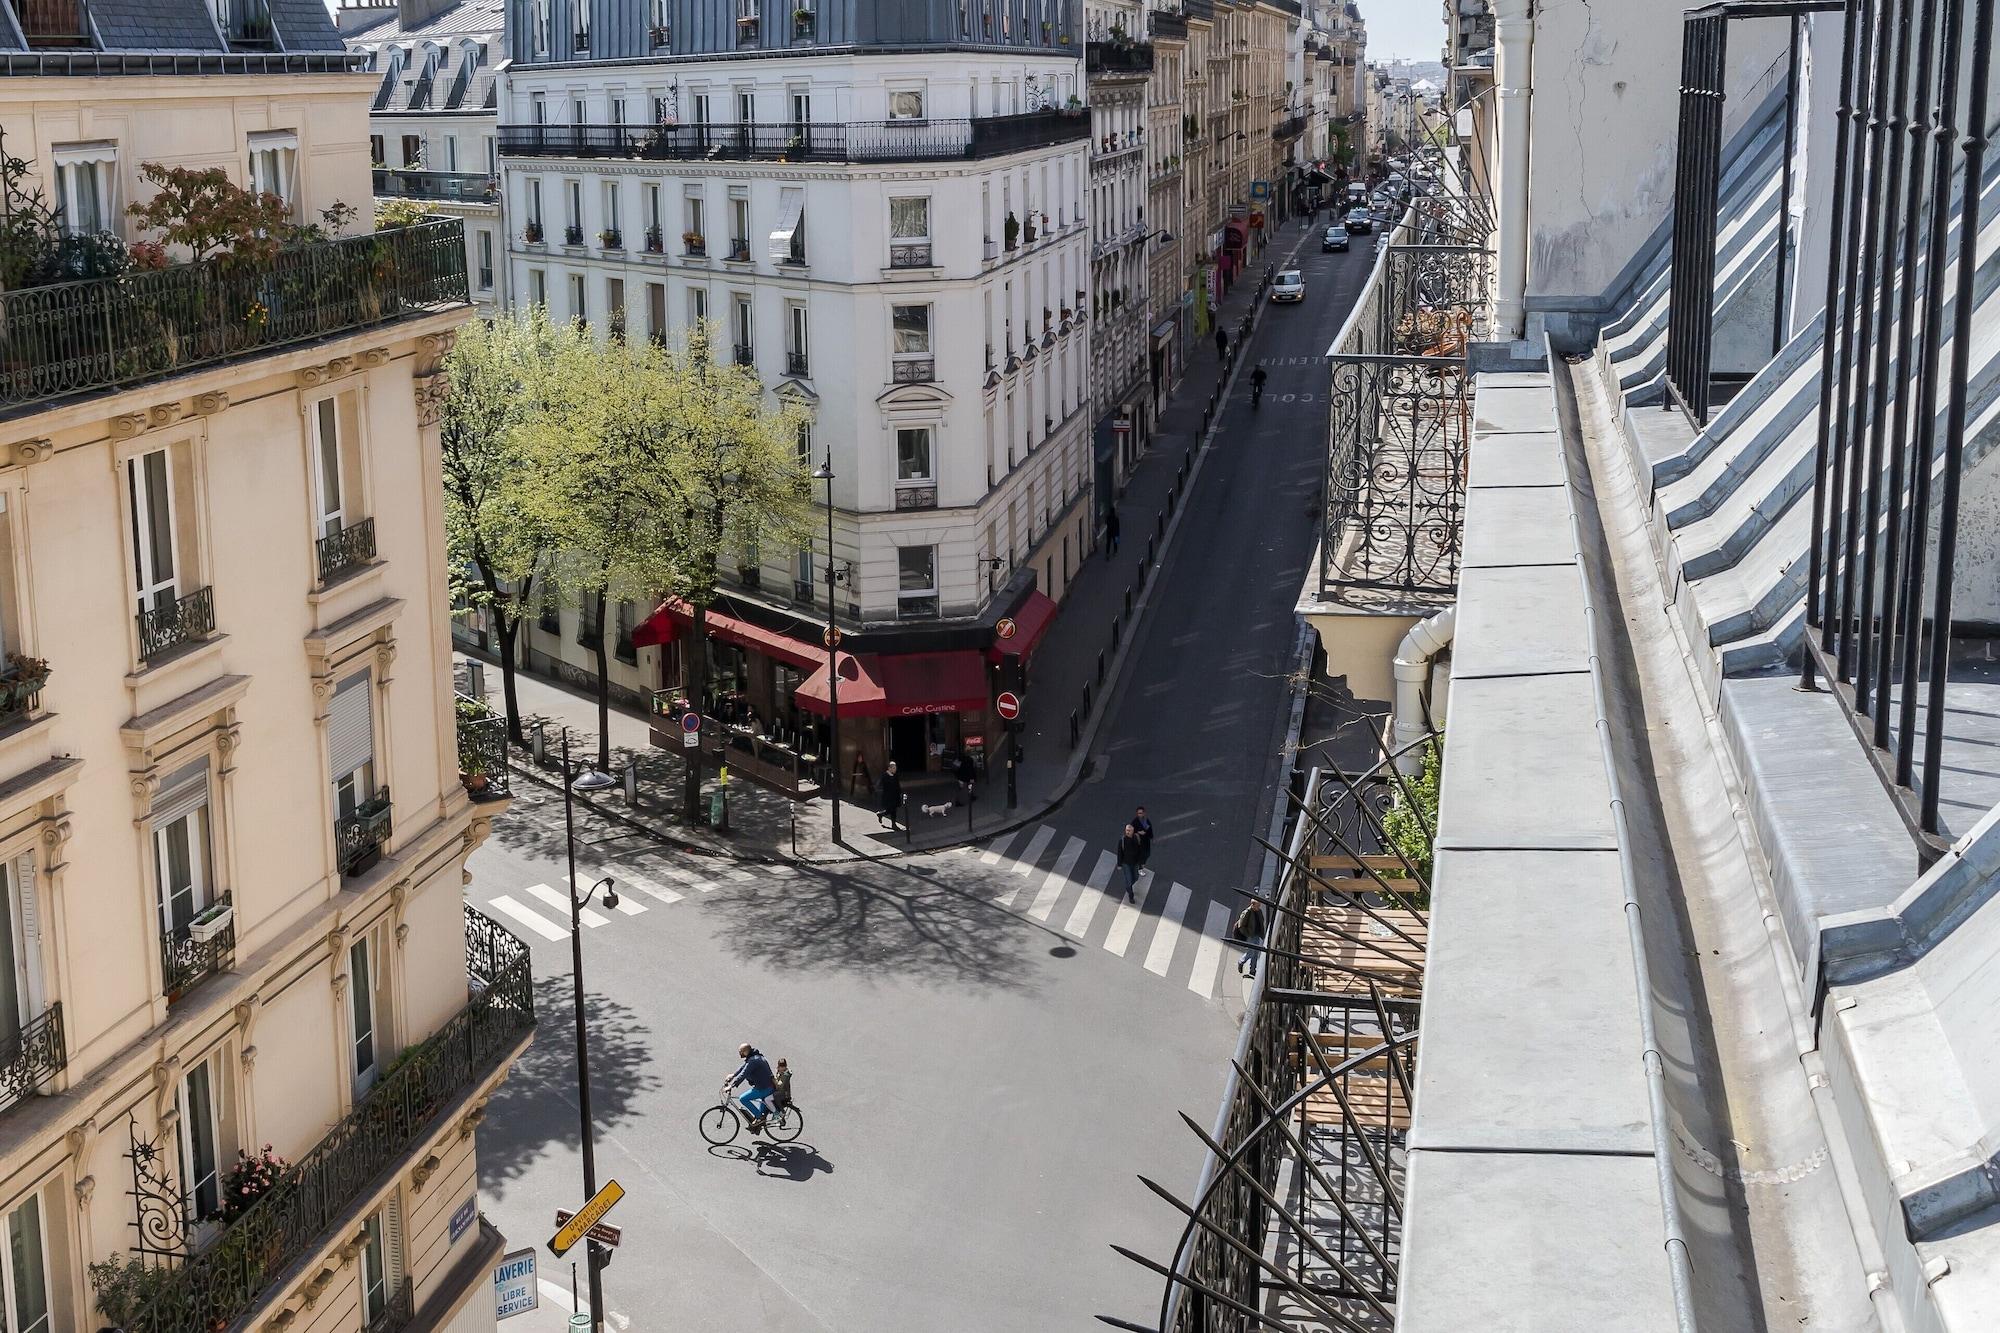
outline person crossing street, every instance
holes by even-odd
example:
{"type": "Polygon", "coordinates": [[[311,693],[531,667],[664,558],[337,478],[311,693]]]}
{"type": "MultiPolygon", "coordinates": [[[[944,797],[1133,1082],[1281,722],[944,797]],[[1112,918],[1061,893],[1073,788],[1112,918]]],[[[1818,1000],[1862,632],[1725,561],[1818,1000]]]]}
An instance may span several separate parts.
{"type": "Polygon", "coordinates": [[[1128,823],[1124,828],[1117,850],[1117,863],[1125,879],[1125,898],[1129,901],[1136,901],[1136,882],[1147,853],[1145,845],[1134,826],[1128,823]]]}
{"type": "Polygon", "coordinates": [[[896,827],[903,802],[903,794],[896,764],[893,760],[887,764],[878,788],[878,822],[892,829],[896,827]]]}
{"type": "Polygon", "coordinates": [[[1235,918],[1231,928],[1231,938],[1243,948],[1238,968],[1239,974],[1254,978],[1256,974],[1257,959],[1265,934],[1265,916],[1263,906],[1259,900],[1253,898],[1235,918]]]}

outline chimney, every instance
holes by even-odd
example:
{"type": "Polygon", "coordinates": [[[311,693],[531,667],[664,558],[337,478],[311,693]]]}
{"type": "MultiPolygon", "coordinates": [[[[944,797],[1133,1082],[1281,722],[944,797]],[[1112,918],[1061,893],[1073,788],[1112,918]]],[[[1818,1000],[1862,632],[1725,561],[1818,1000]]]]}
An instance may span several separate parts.
{"type": "Polygon", "coordinates": [[[407,32],[417,26],[427,22],[436,15],[454,6],[458,0],[396,0],[396,6],[399,11],[403,30],[407,32]]]}

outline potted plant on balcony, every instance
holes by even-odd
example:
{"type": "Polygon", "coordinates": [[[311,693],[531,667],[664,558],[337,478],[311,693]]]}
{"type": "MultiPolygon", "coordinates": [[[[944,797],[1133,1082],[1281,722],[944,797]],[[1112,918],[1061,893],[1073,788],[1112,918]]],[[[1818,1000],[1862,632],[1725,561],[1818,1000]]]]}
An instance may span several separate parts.
{"type": "Polygon", "coordinates": [[[227,930],[233,921],[233,905],[226,901],[218,901],[205,909],[190,921],[188,928],[190,939],[199,944],[207,944],[227,930]]]}
{"type": "Polygon", "coordinates": [[[524,227],[523,238],[526,243],[535,244],[543,243],[544,233],[541,223],[534,221],[528,221],[524,227]]]}
{"type": "Polygon", "coordinates": [[[622,249],[622,233],[616,228],[606,228],[598,233],[598,240],[601,247],[606,250],[615,250],[622,249]]]}
{"type": "Polygon", "coordinates": [[[256,1156],[239,1150],[236,1162],[231,1166],[221,1182],[219,1211],[215,1219],[228,1225],[240,1218],[257,1200],[277,1186],[290,1163],[274,1152],[272,1145],[265,1144],[256,1156]]]}
{"type": "Polygon", "coordinates": [[[647,251],[653,253],[662,253],[664,246],[663,229],[656,224],[648,227],[645,234],[645,246],[647,251]]]}
{"type": "Polygon", "coordinates": [[[1004,248],[1010,251],[1017,247],[1021,228],[1018,218],[1010,211],[1004,220],[1003,229],[1004,248]]]}
{"type": "Polygon", "coordinates": [[[687,253],[695,255],[701,255],[705,253],[705,239],[702,233],[690,230],[682,233],[684,248],[687,253]]]}
{"type": "Polygon", "coordinates": [[[581,246],[584,242],[584,232],[580,223],[570,223],[565,226],[565,244],[571,246],[581,246]]]}
{"type": "Polygon", "coordinates": [[[794,9],[792,13],[795,36],[802,37],[810,36],[813,32],[814,14],[810,8],[801,6],[794,9]]]}
{"type": "Polygon", "coordinates": [[[175,1270],[165,1265],[148,1264],[138,1257],[123,1260],[111,1259],[88,1264],[87,1274],[96,1307],[109,1324],[101,1333],[113,1333],[133,1325],[158,1296],[172,1288],[175,1281],[175,1270]]]}
{"type": "MultiPolygon", "coordinates": [[[[1070,94],[1061,112],[1067,117],[1073,118],[1081,116],[1084,110],[1083,102],[1076,95],[1070,94]]],[[[1062,39],[1064,44],[1067,44],[1067,35],[1062,39]]]]}
{"type": "Polygon", "coordinates": [[[0,717],[11,717],[26,711],[47,680],[50,672],[47,660],[10,652],[6,657],[5,670],[0,672],[0,717]]]}

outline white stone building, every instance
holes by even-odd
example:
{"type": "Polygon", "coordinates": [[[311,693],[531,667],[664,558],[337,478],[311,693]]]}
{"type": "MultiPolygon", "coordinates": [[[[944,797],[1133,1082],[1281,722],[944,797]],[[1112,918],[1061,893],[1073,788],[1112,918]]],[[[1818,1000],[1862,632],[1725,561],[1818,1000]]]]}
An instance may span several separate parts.
{"type": "Polygon", "coordinates": [[[1155,410],[1149,385],[1150,355],[1148,240],[1164,229],[1148,217],[1149,188],[1146,147],[1149,116],[1146,93],[1155,62],[1147,15],[1139,0],[1089,0],[1084,9],[1091,126],[1090,161],[1090,240],[1091,380],[1095,393],[1097,483],[1110,504],[1151,430],[1155,410]]]}

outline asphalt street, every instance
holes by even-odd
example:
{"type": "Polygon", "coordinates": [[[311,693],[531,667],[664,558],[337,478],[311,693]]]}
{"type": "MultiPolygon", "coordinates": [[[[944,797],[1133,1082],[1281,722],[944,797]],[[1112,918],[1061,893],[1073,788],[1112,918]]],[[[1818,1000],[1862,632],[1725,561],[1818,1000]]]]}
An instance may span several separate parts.
{"type": "MultiPolygon", "coordinates": [[[[619,878],[621,906],[596,905],[583,924],[598,1174],[630,1191],[611,1217],[625,1237],[604,1282],[612,1329],[1023,1333],[1096,1327],[1101,1314],[1151,1326],[1159,1314],[1160,1281],[1110,1250],[1114,1242],[1167,1259],[1181,1219],[1137,1182],[1140,1173],[1185,1192],[1202,1154],[1178,1114],[1211,1120],[1242,1009],[1242,988],[1221,937],[1268,813],[1295,635],[1291,609],[1313,544],[1308,507],[1324,452],[1324,352],[1366,274],[1372,246],[1322,257],[1315,237],[1302,250],[1307,302],[1269,310],[1252,349],[1271,375],[1261,412],[1251,413],[1247,365],[1189,503],[1196,508],[1171,549],[1087,781],[1048,819],[981,848],[831,867],[738,866],[669,850],[631,830],[585,818],[579,823],[579,873],[619,878]],[[744,1040],[792,1061],[806,1132],[795,1145],[708,1147],[696,1127],[744,1040]],[[1109,854],[1136,802],[1150,806],[1159,834],[1140,905],[1124,905],[1109,854]]],[[[517,1249],[546,1241],[556,1208],[578,1206],[581,1179],[560,803],[523,787],[522,799],[471,861],[467,899],[532,945],[542,1025],[535,1043],[489,1108],[479,1136],[484,1208],[517,1249]]],[[[570,1269],[542,1252],[543,1309],[508,1321],[509,1333],[564,1328],[570,1269]]]]}

